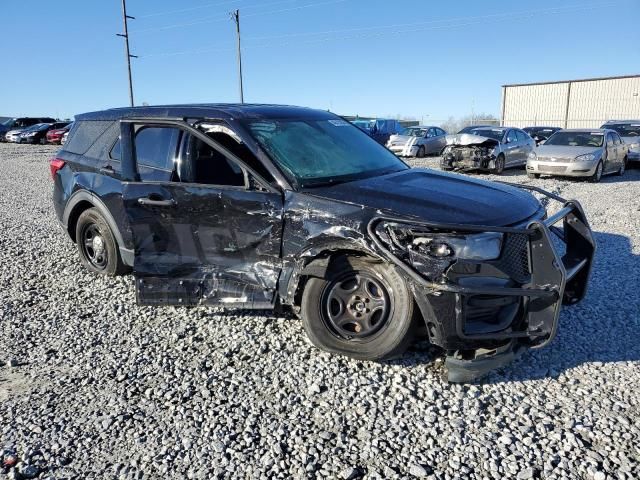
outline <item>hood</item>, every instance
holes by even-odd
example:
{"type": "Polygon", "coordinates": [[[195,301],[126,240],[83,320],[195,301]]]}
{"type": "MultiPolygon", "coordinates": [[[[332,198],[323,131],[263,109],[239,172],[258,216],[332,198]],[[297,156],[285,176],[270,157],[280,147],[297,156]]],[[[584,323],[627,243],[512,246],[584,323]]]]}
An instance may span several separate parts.
{"type": "Polygon", "coordinates": [[[411,141],[415,140],[421,137],[419,137],[404,135],[395,134],[390,136],[389,143],[398,144],[402,144],[402,145],[406,144],[411,141]]]}
{"type": "Polygon", "coordinates": [[[419,220],[452,224],[507,226],[521,222],[535,215],[542,208],[539,202],[526,191],[506,185],[472,178],[463,175],[444,173],[426,169],[410,169],[401,172],[328,187],[309,189],[307,193],[331,199],[353,203],[378,210],[389,215],[404,217],[415,217],[419,220]]]}
{"type": "Polygon", "coordinates": [[[603,147],[584,147],[572,146],[550,145],[543,144],[543,145],[538,146],[535,152],[538,158],[573,159],[578,156],[590,153],[601,153],[603,147]]]}
{"type": "Polygon", "coordinates": [[[22,133],[22,132],[27,129],[22,128],[24,129],[14,129],[7,132],[7,134],[14,135],[22,133]]]}
{"type": "Polygon", "coordinates": [[[478,135],[466,133],[461,134],[447,135],[446,138],[447,145],[475,146],[482,146],[489,147],[498,145],[499,143],[497,140],[490,138],[478,135]]]}

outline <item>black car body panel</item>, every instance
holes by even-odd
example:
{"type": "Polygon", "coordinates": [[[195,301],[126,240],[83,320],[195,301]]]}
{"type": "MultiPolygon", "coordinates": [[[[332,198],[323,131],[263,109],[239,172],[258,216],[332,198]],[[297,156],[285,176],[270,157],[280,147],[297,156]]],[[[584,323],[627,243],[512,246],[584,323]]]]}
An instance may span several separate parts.
{"type": "Polygon", "coordinates": [[[57,156],[66,164],[54,177],[54,203],[58,217],[71,238],[75,238],[74,223],[81,211],[89,206],[98,208],[115,234],[124,262],[134,267],[138,303],[149,305],[220,305],[245,308],[296,307],[307,279],[324,276],[335,256],[347,254],[371,257],[393,265],[408,283],[423,317],[429,340],[448,352],[451,381],[466,381],[506,361],[524,348],[543,346],[555,336],[561,303],[575,303],[584,296],[596,245],[580,205],[539,190],[550,201],[563,202],[557,214],[547,218],[545,209],[525,188],[428,170],[410,169],[328,186],[301,188],[276,165],[245,128],[244,118],[289,118],[340,119],[330,113],[301,108],[258,105],[195,105],[117,109],[77,116],[68,141],[57,156]],[[175,147],[175,156],[188,165],[191,141],[198,141],[234,162],[244,171],[241,184],[224,186],[176,181],[172,172],[144,180],[145,170],[137,164],[133,137],[138,128],[155,125],[177,128],[181,133],[175,147]],[[489,235],[498,252],[492,259],[462,258],[432,258],[419,248],[423,236],[443,236],[471,242],[475,235],[489,235]],[[201,131],[202,121],[219,121],[232,129],[251,154],[247,156],[201,131]]]}

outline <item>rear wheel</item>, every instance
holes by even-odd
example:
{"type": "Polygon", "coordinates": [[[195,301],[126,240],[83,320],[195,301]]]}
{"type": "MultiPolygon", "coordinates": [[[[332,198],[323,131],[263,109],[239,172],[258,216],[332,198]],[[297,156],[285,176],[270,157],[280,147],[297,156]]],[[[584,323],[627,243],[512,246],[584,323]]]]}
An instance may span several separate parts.
{"type": "Polygon", "coordinates": [[[505,163],[505,158],[503,154],[499,154],[495,161],[495,166],[493,170],[492,171],[493,174],[499,175],[504,171],[505,163]]]}
{"type": "Polygon", "coordinates": [[[601,179],[603,174],[603,165],[602,161],[599,161],[597,165],[594,173],[589,179],[592,183],[596,183],[600,182],[601,179]]]}
{"type": "Polygon", "coordinates": [[[379,360],[401,354],[412,341],[414,333],[414,322],[413,299],[405,280],[389,265],[360,257],[346,256],[334,259],[324,278],[312,278],[307,282],[302,296],[301,311],[305,331],[313,344],[320,349],[362,360],[379,360]]]}
{"type": "Polygon", "coordinates": [[[81,213],[76,224],[76,242],[79,252],[82,264],[91,272],[112,276],[118,275],[124,273],[127,269],[122,261],[117,243],[113,234],[106,221],[96,208],[89,208],[81,213]]]}

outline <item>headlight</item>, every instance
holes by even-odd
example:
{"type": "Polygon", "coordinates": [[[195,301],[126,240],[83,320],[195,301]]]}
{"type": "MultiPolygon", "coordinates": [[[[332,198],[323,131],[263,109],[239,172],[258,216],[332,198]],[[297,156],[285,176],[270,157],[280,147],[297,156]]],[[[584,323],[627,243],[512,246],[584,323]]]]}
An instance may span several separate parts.
{"type": "Polygon", "coordinates": [[[28,132],[30,133],[28,133],[22,135],[29,137],[34,136],[38,133],[36,132],[28,132]]]}
{"type": "Polygon", "coordinates": [[[537,154],[533,151],[528,154],[529,161],[530,160],[534,161],[537,160],[537,154]]]}
{"type": "Polygon", "coordinates": [[[503,235],[497,232],[469,233],[432,232],[422,227],[414,227],[407,225],[394,223],[378,224],[376,231],[380,239],[391,245],[393,249],[426,256],[433,259],[493,260],[499,258],[501,251],[503,235]]]}
{"type": "Polygon", "coordinates": [[[596,158],[596,154],[592,153],[581,155],[580,155],[575,158],[575,161],[580,162],[590,162],[595,160],[596,158]]]}

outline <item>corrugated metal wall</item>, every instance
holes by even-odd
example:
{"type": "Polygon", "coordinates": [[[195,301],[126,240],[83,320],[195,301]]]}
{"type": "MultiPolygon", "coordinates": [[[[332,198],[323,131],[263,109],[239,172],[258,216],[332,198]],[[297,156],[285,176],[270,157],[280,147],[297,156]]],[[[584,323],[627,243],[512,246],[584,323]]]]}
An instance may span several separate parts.
{"type": "Polygon", "coordinates": [[[521,127],[540,125],[557,126],[567,128],[597,128],[609,119],[640,119],[640,76],[633,77],[586,80],[524,85],[508,85],[503,87],[502,125],[521,127]]]}

